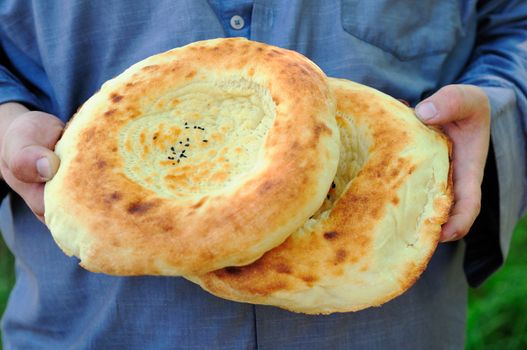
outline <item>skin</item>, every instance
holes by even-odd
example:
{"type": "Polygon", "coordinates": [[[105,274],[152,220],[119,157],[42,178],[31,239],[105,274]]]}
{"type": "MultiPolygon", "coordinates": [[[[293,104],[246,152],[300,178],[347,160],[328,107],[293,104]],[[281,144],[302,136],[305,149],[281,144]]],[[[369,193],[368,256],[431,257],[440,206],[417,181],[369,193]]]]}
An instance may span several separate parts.
{"type": "MultiPolygon", "coordinates": [[[[450,85],[443,88],[416,106],[416,114],[424,123],[440,127],[451,138],[453,145],[453,173],[455,202],[448,222],[443,225],[441,237],[442,242],[458,240],[466,235],[479,213],[481,204],[481,186],[490,138],[490,109],[488,99],[482,89],[472,85],[450,85]]],[[[10,187],[22,197],[37,217],[44,223],[44,208],[43,195],[44,183],[53,177],[59,166],[60,160],[52,151],[62,132],[64,125],[56,116],[41,112],[30,111],[19,103],[7,103],[0,106],[0,177],[4,179],[10,187]]]]}
{"type": "Polygon", "coordinates": [[[441,127],[453,142],[453,171],[454,193],[454,205],[451,210],[448,222],[443,225],[441,236],[442,242],[457,240],[465,236],[474,222],[480,211],[481,205],[481,186],[483,178],[483,174],[490,142],[490,116],[491,112],[488,98],[481,88],[470,85],[447,85],[416,106],[416,115],[427,124],[441,127]],[[421,108],[427,103],[431,103],[435,106],[436,112],[431,118],[424,118],[422,111],[430,108],[421,108]]]}
{"type": "Polygon", "coordinates": [[[22,105],[17,103],[8,103],[0,105],[0,177],[4,179],[10,187],[22,197],[33,212],[40,219],[44,223],[44,204],[43,197],[44,183],[51,179],[56,172],[60,163],[59,159],[52,150],[60,137],[64,126],[63,122],[53,115],[41,112],[30,111],[22,105]],[[48,163],[48,169],[42,164],[40,174],[36,166],[38,159],[45,159],[48,163]]]}

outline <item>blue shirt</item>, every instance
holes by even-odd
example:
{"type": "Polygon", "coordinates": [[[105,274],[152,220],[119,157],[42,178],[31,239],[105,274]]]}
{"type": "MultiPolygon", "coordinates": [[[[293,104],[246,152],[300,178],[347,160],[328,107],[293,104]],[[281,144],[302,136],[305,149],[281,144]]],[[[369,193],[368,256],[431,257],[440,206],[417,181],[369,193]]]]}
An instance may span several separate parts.
{"type": "Polygon", "coordinates": [[[184,279],[167,277],[114,277],[87,272],[60,251],[43,224],[37,221],[21,199],[13,193],[2,202],[0,225],[4,238],[16,258],[17,280],[2,321],[3,342],[6,349],[43,348],[47,349],[222,348],[228,349],[327,348],[458,348],[463,345],[467,283],[465,277],[477,284],[502,263],[507,251],[513,227],[525,209],[527,198],[526,146],[527,102],[527,3],[523,0],[448,0],[376,0],[287,1],[277,0],[231,1],[180,0],[138,1],[33,1],[5,0],[0,3],[0,102],[19,101],[33,108],[51,113],[66,121],[84,101],[96,91],[102,83],[145,57],[198,40],[239,34],[230,26],[230,19],[237,13],[244,20],[245,30],[238,35],[298,51],[314,60],[328,75],[351,79],[371,86],[414,104],[448,83],[466,83],[481,86],[489,96],[492,108],[492,139],[498,182],[488,184],[495,192],[499,183],[499,201],[491,201],[482,219],[491,218],[492,225],[478,224],[465,243],[441,244],[423,276],[407,293],[381,307],[353,313],[318,316],[295,314],[277,308],[236,303],[214,297],[184,279]]]}

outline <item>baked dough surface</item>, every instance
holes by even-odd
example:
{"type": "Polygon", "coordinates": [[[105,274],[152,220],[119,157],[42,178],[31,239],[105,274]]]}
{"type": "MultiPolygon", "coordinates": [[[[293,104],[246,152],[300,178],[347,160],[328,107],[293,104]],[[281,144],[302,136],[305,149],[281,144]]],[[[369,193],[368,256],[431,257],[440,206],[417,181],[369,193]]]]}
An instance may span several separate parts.
{"type": "Polygon", "coordinates": [[[201,274],[224,267],[248,264],[282,242],[320,207],[335,175],[339,153],[339,134],[335,119],[335,101],[323,72],[313,63],[298,53],[239,38],[198,42],[145,59],[103,85],[101,89],[83,105],[68,125],[55,150],[62,161],[58,173],[45,187],[45,220],[55,240],[65,253],[79,258],[83,267],[92,271],[118,275],[166,275],[201,274]]]}
{"type": "Polygon", "coordinates": [[[380,305],[401,294],[413,284],[424,270],[437,245],[442,225],[447,219],[452,200],[449,151],[450,145],[445,136],[423,125],[415,116],[412,110],[394,99],[371,88],[344,80],[330,79],[337,99],[337,119],[342,143],[339,166],[333,185],[325,201],[317,213],[281,245],[268,252],[255,262],[245,267],[230,267],[199,276],[185,276],[213,294],[236,301],[273,305],[293,311],[314,314],[353,311],[380,305]]]}

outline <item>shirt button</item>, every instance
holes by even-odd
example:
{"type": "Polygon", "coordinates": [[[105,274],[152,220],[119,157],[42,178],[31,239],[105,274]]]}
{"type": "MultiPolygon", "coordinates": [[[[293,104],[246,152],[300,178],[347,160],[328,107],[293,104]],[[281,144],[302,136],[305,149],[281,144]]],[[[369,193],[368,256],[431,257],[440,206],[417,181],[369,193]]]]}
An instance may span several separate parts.
{"type": "Polygon", "coordinates": [[[239,30],[243,28],[245,24],[244,20],[241,16],[237,15],[235,15],[231,17],[230,22],[231,27],[236,30],[239,30]]]}

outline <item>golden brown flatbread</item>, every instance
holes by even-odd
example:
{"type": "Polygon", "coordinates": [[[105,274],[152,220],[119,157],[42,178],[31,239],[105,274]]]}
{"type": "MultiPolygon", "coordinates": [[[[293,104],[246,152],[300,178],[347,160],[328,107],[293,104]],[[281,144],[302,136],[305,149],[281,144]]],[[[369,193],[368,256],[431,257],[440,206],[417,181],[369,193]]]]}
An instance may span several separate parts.
{"type": "Polygon", "coordinates": [[[165,275],[200,274],[227,266],[248,264],[282,242],[320,207],[335,175],[339,153],[339,134],[335,119],[335,101],[323,72],[313,63],[298,53],[243,39],[238,38],[202,41],[145,59],[103,85],[101,89],[83,105],[69,124],[55,150],[62,161],[58,173],[45,187],[45,220],[55,240],[65,253],[79,258],[83,267],[92,271],[121,275],[165,275]]]}
{"type": "Polygon", "coordinates": [[[313,314],[354,311],[382,304],[404,292],[414,283],[425,268],[437,245],[442,224],[446,221],[452,200],[449,160],[449,142],[442,134],[426,127],[416,118],[412,110],[394,99],[371,88],[344,80],[331,79],[337,100],[337,121],[340,129],[342,146],[337,174],[326,200],[317,213],[283,243],[252,264],[242,267],[230,267],[199,276],[186,276],[216,296],[237,301],[278,306],[292,311],[313,314]]]}

